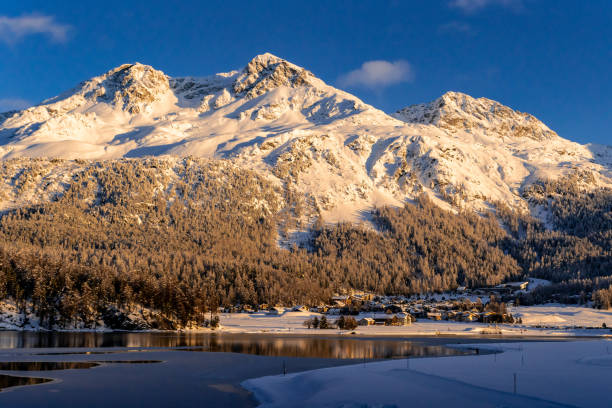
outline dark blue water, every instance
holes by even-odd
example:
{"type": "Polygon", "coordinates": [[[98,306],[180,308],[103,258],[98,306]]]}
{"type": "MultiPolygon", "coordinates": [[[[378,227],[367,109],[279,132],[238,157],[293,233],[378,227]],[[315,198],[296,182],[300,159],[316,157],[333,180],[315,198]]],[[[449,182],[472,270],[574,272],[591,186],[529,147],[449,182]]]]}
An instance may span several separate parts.
{"type": "Polygon", "coordinates": [[[150,333],[34,333],[0,332],[0,407],[148,407],[239,407],[256,405],[251,395],[240,386],[241,381],[251,378],[356,363],[364,364],[377,359],[473,354],[477,351],[448,348],[443,345],[448,339],[378,339],[335,337],[258,335],[150,333]]]}

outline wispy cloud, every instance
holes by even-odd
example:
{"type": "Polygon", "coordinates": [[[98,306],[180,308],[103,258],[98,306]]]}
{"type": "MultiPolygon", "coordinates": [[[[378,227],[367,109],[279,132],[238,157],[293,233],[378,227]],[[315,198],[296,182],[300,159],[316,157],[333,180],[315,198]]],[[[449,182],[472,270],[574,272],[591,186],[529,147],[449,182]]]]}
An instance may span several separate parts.
{"type": "Polygon", "coordinates": [[[61,43],[66,41],[68,32],[71,27],[65,24],[61,24],[55,21],[55,17],[46,15],[33,14],[31,15],[25,15],[18,17],[0,16],[0,41],[9,44],[14,44],[29,35],[41,34],[49,36],[52,41],[61,43]]]}
{"type": "Polygon", "coordinates": [[[473,34],[474,31],[471,25],[467,23],[459,21],[452,21],[447,23],[443,24],[438,27],[438,32],[442,34],[453,33],[473,34]]]}
{"type": "Polygon", "coordinates": [[[515,11],[522,10],[524,5],[522,0],[451,0],[449,4],[450,7],[458,9],[466,13],[474,13],[479,11],[489,6],[499,6],[515,10],[515,11]]]}
{"type": "Polygon", "coordinates": [[[341,86],[351,87],[382,88],[398,83],[405,82],[411,82],[414,78],[414,73],[412,67],[407,61],[401,60],[392,62],[381,60],[370,61],[364,62],[360,68],[349,72],[340,76],[337,83],[341,86]]]}
{"type": "Polygon", "coordinates": [[[19,110],[24,109],[30,106],[32,106],[31,102],[24,99],[18,98],[0,98],[0,112],[4,112],[14,110],[19,110]]]}

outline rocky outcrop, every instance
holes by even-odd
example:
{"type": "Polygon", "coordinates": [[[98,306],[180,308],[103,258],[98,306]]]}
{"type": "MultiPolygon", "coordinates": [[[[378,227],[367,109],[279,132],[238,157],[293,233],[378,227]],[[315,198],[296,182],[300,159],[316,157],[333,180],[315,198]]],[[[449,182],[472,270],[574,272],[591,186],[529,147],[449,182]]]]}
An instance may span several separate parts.
{"type": "Polygon", "coordinates": [[[163,72],[156,70],[149,66],[140,64],[125,64],[107,74],[107,78],[96,88],[85,95],[87,97],[93,93],[95,97],[104,101],[108,101],[127,112],[134,114],[142,113],[153,103],[161,100],[161,96],[169,91],[169,84],[168,79],[163,72]]]}
{"type": "Polygon", "coordinates": [[[306,86],[310,85],[309,79],[313,77],[310,72],[286,61],[270,54],[264,54],[256,57],[247,64],[242,73],[236,80],[233,86],[233,91],[238,95],[251,99],[266,93],[273,89],[283,86],[294,87],[306,86]]]}

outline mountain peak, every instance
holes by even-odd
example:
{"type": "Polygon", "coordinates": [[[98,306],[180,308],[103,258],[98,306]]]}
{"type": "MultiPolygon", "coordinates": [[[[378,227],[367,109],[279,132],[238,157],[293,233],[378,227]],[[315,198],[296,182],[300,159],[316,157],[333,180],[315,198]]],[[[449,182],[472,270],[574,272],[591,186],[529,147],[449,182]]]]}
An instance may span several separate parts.
{"type": "Polygon", "coordinates": [[[49,105],[64,101],[64,106],[60,110],[72,109],[87,102],[94,103],[103,102],[119,108],[133,114],[143,113],[150,108],[151,103],[160,100],[161,96],[169,91],[169,79],[163,72],[155,69],[151,66],[136,62],[123,64],[108,71],[101,75],[82,82],[74,89],[42,102],[41,105],[49,105]]]}
{"type": "Polygon", "coordinates": [[[276,64],[282,62],[289,62],[285,60],[270,53],[265,52],[267,53],[260,54],[255,56],[249,63],[249,65],[252,64],[260,64],[266,66],[273,64],[276,64]]]}
{"type": "Polygon", "coordinates": [[[169,87],[168,77],[161,71],[157,70],[150,66],[138,63],[132,64],[124,64],[89,82],[85,88],[88,88],[84,95],[86,97],[94,97],[101,101],[107,101],[117,106],[130,113],[141,113],[150,104],[158,99],[160,95],[168,91],[169,87]]]}
{"type": "Polygon", "coordinates": [[[236,80],[233,87],[233,91],[238,95],[244,95],[247,99],[251,99],[281,86],[286,86],[294,88],[304,86],[312,86],[312,79],[314,79],[314,75],[308,71],[281,58],[275,56],[269,53],[265,53],[255,57],[247,64],[242,73],[236,80]]]}
{"type": "Polygon", "coordinates": [[[503,136],[522,138],[529,138],[535,140],[545,140],[555,138],[557,134],[532,115],[514,110],[496,101],[485,98],[476,98],[460,92],[448,91],[432,102],[424,104],[411,105],[396,112],[393,116],[405,122],[412,123],[432,124],[451,132],[479,129],[489,133],[499,134],[503,136]]]}

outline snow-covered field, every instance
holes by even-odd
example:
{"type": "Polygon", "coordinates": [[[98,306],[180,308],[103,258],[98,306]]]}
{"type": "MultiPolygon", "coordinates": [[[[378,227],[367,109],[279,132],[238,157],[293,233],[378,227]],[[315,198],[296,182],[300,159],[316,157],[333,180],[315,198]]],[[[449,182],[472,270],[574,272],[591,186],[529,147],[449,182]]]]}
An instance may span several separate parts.
{"type": "MultiPolygon", "coordinates": [[[[265,312],[249,313],[224,313],[220,315],[221,327],[217,330],[230,333],[258,333],[344,335],[377,336],[430,336],[434,335],[461,336],[499,335],[506,336],[549,336],[562,337],[585,336],[612,336],[612,310],[599,310],[591,308],[550,304],[550,305],[514,307],[509,310],[514,316],[522,318],[522,324],[504,324],[494,325],[472,322],[438,321],[422,319],[408,326],[360,326],[351,332],[335,329],[322,330],[305,328],[303,322],[315,316],[322,318],[322,314],[307,312],[295,312],[287,311],[279,315],[272,315],[265,312]],[[604,322],[608,328],[601,328],[604,322]]],[[[13,330],[40,331],[41,327],[37,317],[28,309],[27,314],[19,313],[14,302],[7,300],[0,302],[0,330],[13,330]]],[[[63,331],[111,331],[101,320],[95,328],[87,328],[76,322],[72,325],[55,329],[63,331]]],[[[152,311],[138,307],[139,312],[135,311],[128,316],[134,321],[146,321],[152,311]]],[[[191,327],[189,331],[209,331],[211,329],[191,327]]],[[[327,315],[328,320],[333,323],[339,316],[327,315]]],[[[360,314],[357,319],[370,316],[369,314],[360,314]]]]}
{"type": "Polygon", "coordinates": [[[612,310],[600,310],[592,308],[552,304],[532,306],[514,307],[509,310],[515,318],[521,317],[523,325],[532,326],[553,326],[566,328],[571,327],[601,327],[604,322],[610,328],[612,325],[612,310]]]}
{"type": "Polygon", "coordinates": [[[317,407],[428,407],[451,406],[488,407],[554,407],[563,406],[610,407],[610,375],[612,368],[612,341],[606,340],[568,342],[542,342],[478,345],[479,348],[497,349],[504,352],[499,354],[386,361],[322,369],[287,375],[263,377],[244,381],[242,385],[254,393],[263,408],[302,406],[317,407]]]}
{"type": "MultiPolygon", "coordinates": [[[[575,307],[559,305],[548,305],[546,306],[529,306],[514,308],[510,312],[523,319],[522,325],[492,325],[474,322],[437,321],[419,319],[416,323],[406,326],[359,326],[354,332],[358,335],[397,335],[406,336],[441,335],[466,336],[492,335],[519,336],[612,336],[611,329],[602,329],[602,322],[612,328],[612,311],[599,310],[583,307],[575,307]]],[[[281,315],[272,315],[261,312],[252,314],[240,313],[221,315],[222,330],[226,332],[241,333],[284,333],[307,334],[348,334],[348,332],[335,329],[327,330],[308,329],[302,325],[304,321],[314,316],[322,317],[318,313],[304,312],[286,312],[281,315]]],[[[332,323],[338,316],[327,316],[332,323]]]]}

